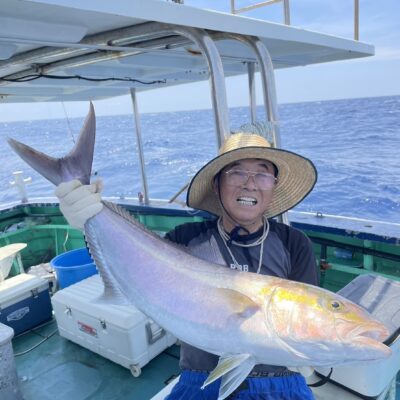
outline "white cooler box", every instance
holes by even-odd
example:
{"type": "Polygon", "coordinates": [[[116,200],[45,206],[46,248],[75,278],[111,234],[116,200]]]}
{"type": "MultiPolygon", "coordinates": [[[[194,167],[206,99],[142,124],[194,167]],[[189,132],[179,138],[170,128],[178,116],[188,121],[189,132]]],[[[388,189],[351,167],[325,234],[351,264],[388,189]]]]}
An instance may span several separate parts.
{"type": "Polygon", "coordinates": [[[52,298],[52,303],[60,335],[131,370],[132,374],[136,377],[140,375],[142,367],[167,348],[176,343],[176,338],[161,328],[133,306],[96,303],[96,299],[103,293],[103,284],[99,275],[95,275],[59,291],[52,298]]]}

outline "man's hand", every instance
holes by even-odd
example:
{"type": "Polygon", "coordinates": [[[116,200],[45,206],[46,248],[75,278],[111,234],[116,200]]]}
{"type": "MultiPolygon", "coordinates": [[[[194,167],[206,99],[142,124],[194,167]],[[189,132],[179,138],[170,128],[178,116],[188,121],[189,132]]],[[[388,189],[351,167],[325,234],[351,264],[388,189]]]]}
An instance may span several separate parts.
{"type": "Polygon", "coordinates": [[[102,186],[101,181],[98,181],[89,185],[82,185],[80,181],[76,180],[71,180],[73,181],[61,183],[55,190],[55,194],[59,200],[60,205],[60,209],[70,225],[75,228],[83,230],[86,221],[101,211],[103,206],[101,202],[101,194],[100,194],[102,186]]]}

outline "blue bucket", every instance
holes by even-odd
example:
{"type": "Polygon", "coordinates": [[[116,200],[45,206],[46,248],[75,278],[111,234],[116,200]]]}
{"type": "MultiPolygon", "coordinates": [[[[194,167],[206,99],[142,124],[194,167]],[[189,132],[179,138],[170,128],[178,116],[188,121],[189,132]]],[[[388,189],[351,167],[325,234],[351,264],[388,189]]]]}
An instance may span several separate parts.
{"type": "Polygon", "coordinates": [[[57,256],[50,261],[50,264],[55,270],[59,286],[61,289],[69,286],[97,273],[96,267],[87,249],[88,248],[82,248],[63,253],[57,256]]]}

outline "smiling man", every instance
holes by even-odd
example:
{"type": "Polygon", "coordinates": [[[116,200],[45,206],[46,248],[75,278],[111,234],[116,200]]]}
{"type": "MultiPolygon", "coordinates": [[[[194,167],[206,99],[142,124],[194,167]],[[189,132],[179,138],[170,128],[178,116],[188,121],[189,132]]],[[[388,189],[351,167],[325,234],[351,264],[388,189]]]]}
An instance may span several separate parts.
{"type": "MultiPolygon", "coordinates": [[[[241,271],[271,275],[312,284],[318,284],[316,264],[310,241],[300,231],[271,219],[295,206],[310,192],[315,184],[317,176],[315,168],[311,161],[295,153],[273,148],[265,138],[256,134],[238,133],[230,136],[220,148],[219,155],[200,169],[191,182],[187,194],[187,204],[194,208],[210,212],[216,216],[215,220],[181,225],[166,235],[169,240],[185,245],[194,256],[241,271]]],[[[243,384],[231,395],[230,399],[258,399],[301,400],[314,398],[303,377],[297,373],[290,371],[284,366],[257,365],[243,384]]],[[[182,342],[180,365],[183,371],[180,378],[167,400],[192,400],[205,399],[210,400],[218,398],[219,381],[200,389],[210,371],[214,370],[218,362],[218,357],[193,347],[182,342]]]]}

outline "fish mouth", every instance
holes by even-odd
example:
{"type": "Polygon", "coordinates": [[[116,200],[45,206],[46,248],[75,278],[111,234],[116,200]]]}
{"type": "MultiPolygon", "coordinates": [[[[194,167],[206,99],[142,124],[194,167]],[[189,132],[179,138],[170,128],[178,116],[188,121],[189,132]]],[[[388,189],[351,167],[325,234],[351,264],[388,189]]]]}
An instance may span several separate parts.
{"type": "Polygon", "coordinates": [[[236,200],[239,204],[247,206],[255,206],[258,202],[257,198],[245,196],[240,196],[242,197],[238,197],[236,200]]]}
{"type": "Polygon", "coordinates": [[[391,349],[386,345],[383,342],[389,337],[390,333],[386,327],[379,323],[369,323],[360,325],[353,329],[346,335],[348,340],[353,343],[357,345],[365,346],[372,350],[373,348],[378,354],[379,352],[379,357],[389,357],[392,353],[391,349]]]}
{"type": "Polygon", "coordinates": [[[364,338],[369,338],[373,340],[383,342],[390,334],[389,330],[383,325],[379,323],[369,323],[363,324],[358,326],[351,330],[348,334],[351,339],[355,339],[359,337],[364,338]]]}

